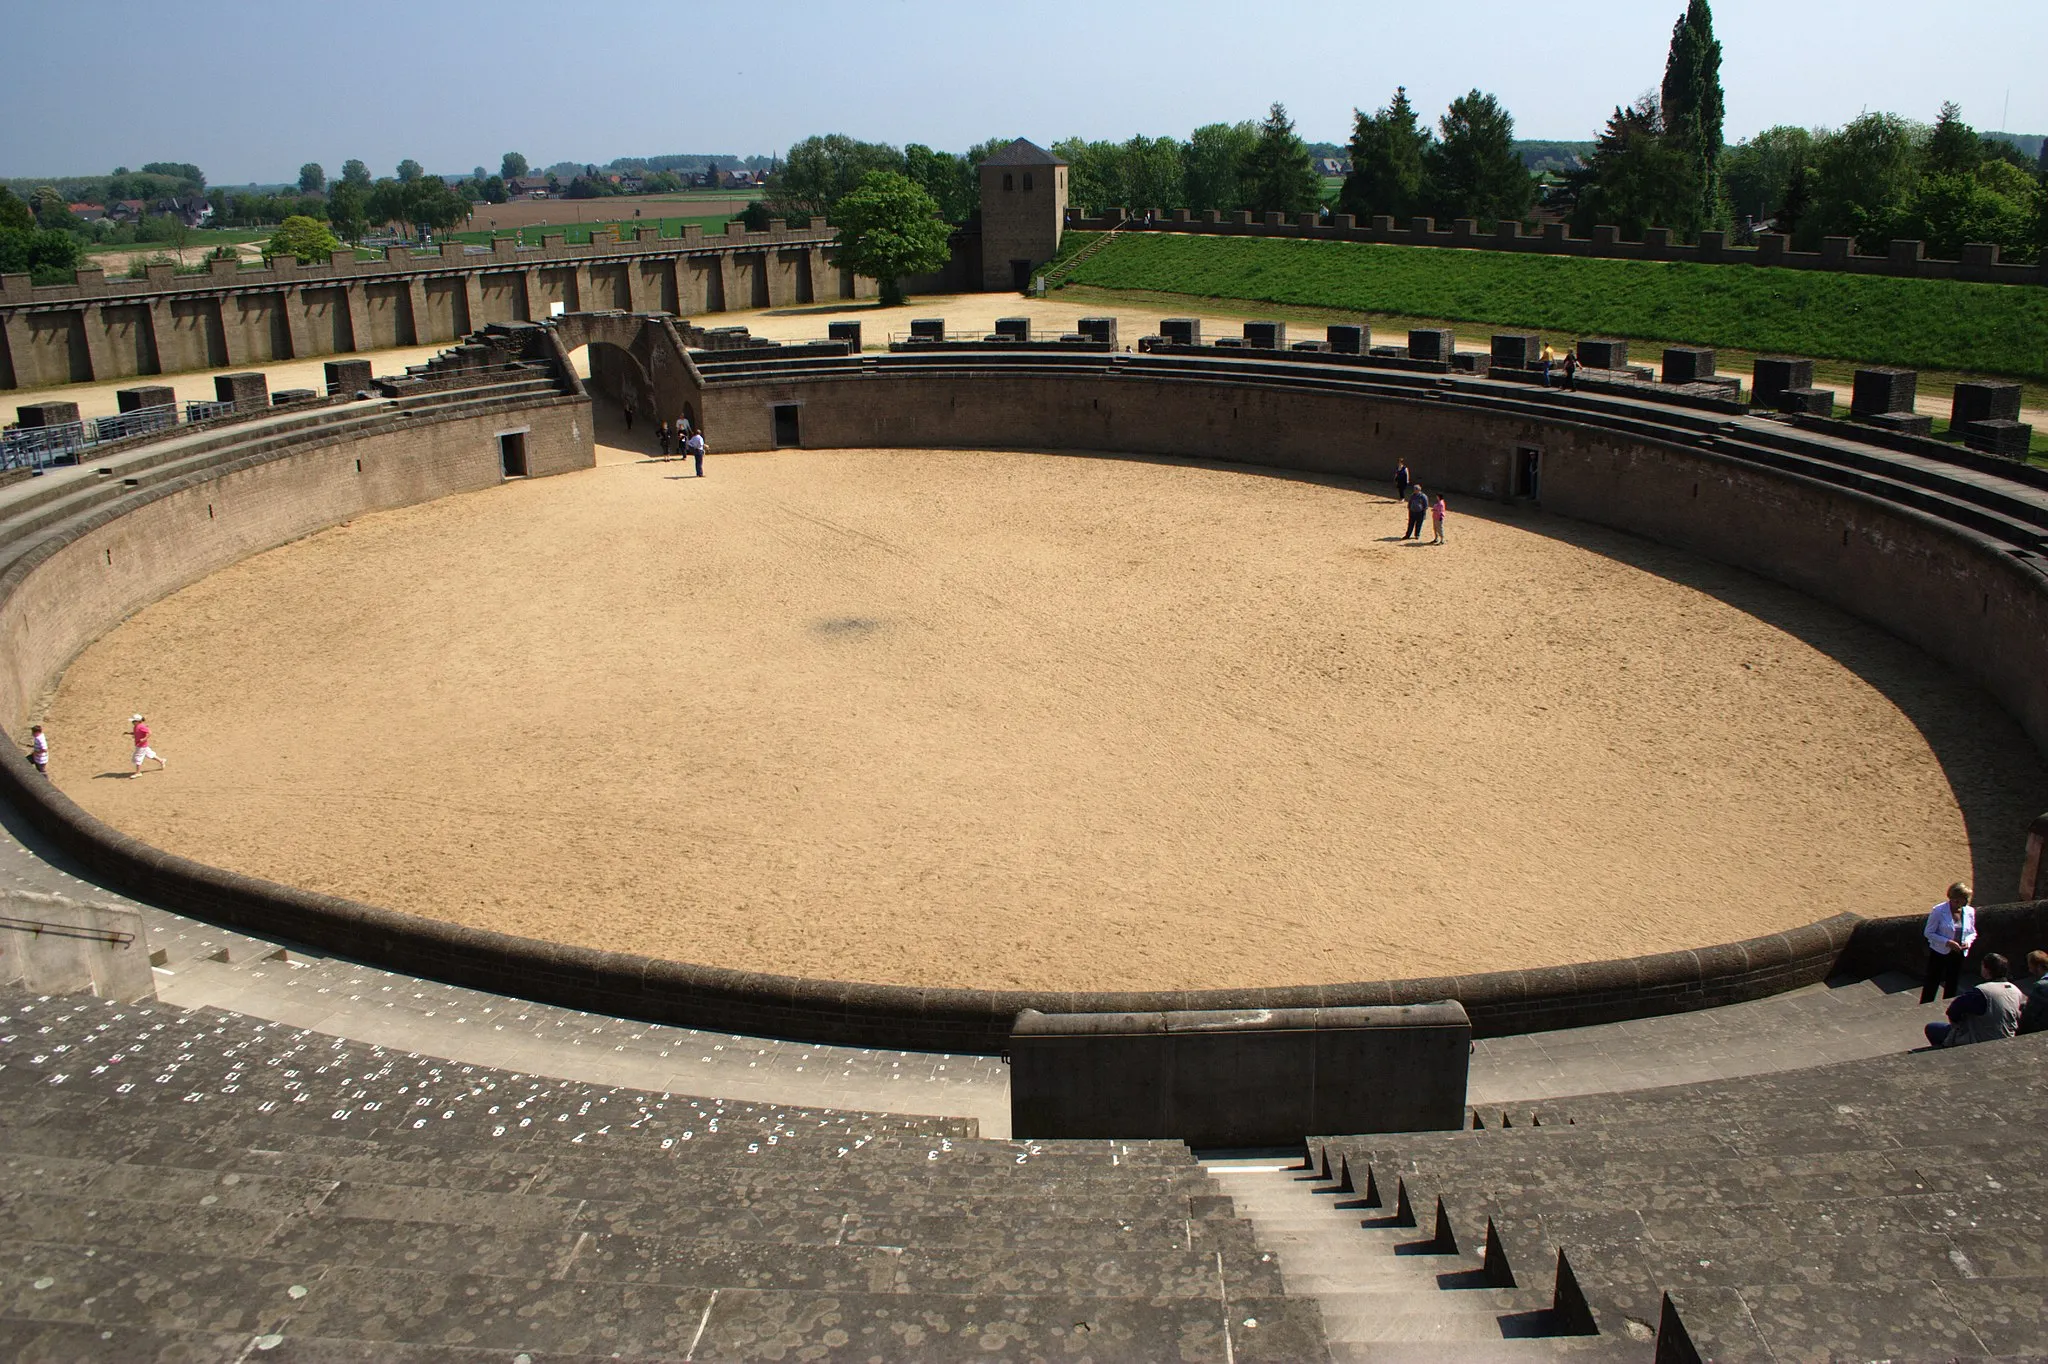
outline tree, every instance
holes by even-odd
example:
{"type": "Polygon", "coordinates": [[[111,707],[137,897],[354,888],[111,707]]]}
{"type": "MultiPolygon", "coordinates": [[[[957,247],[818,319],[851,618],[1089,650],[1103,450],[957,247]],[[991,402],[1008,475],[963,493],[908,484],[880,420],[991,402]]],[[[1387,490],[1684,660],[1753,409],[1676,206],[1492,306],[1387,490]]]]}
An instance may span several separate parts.
{"type": "Polygon", "coordinates": [[[1616,108],[1584,169],[1567,174],[1567,182],[1577,193],[1572,223],[1582,237],[1597,225],[1612,225],[1627,238],[1640,240],[1647,227],[1671,225],[1693,209],[1693,165],[1683,148],[1666,135],[1655,94],[1645,94],[1627,109],[1616,108]]]}
{"type": "Polygon", "coordinates": [[[898,171],[866,172],[855,189],[838,199],[833,220],[839,229],[838,244],[831,255],[835,266],[878,281],[883,306],[903,303],[902,276],[941,269],[950,261],[949,228],[939,217],[939,206],[928,193],[898,171]]]}
{"type": "Polygon", "coordinates": [[[1936,123],[1928,135],[1923,157],[1923,173],[1930,176],[1968,176],[1974,174],[1985,158],[1985,150],[1978,134],[1962,119],[1959,106],[1950,100],[1941,106],[1936,123]]]}
{"type": "Polygon", "coordinates": [[[979,212],[979,190],[975,167],[964,158],[947,152],[937,152],[921,144],[910,144],[904,149],[905,175],[929,194],[939,204],[942,217],[950,223],[964,223],[979,212]]]}
{"type": "Polygon", "coordinates": [[[509,188],[500,176],[492,175],[477,182],[478,197],[484,202],[501,205],[509,200],[509,188]]]}
{"type": "Polygon", "coordinates": [[[399,162],[396,169],[397,179],[402,183],[411,183],[420,179],[424,174],[423,168],[419,162],[407,157],[399,162]]]}
{"type": "Polygon", "coordinates": [[[33,231],[36,225],[33,213],[29,207],[7,187],[0,185],[0,230],[33,231]]]}
{"type": "Polygon", "coordinates": [[[1233,124],[1218,123],[1201,126],[1193,131],[1183,156],[1187,206],[1197,211],[1216,210],[1232,214],[1248,206],[1240,169],[1249,161],[1257,144],[1259,124],[1249,120],[1233,124]]]}
{"type": "Polygon", "coordinates": [[[75,234],[59,230],[0,226],[0,274],[28,273],[35,284],[72,284],[81,259],[81,243],[75,234]]]}
{"type": "Polygon", "coordinates": [[[517,152],[506,152],[501,159],[500,177],[508,181],[525,176],[529,173],[529,162],[525,156],[517,152]]]}
{"type": "Polygon", "coordinates": [[[168,178],[189,186],[193,192],[202,192],[205,187],[205,176],[195,164],[188,163],[149,162],[141,166],[141,173],[168,178]]]}
{"type": "Polygon", "coordinates": [[[1302,213],[1314,210],[1320,205],[1321,181],[1304,141],[1298,137],[1283,105],[1275,101],[1259,129],[1258,136],[1239,174],[1248,206],[1258,212],[1302,213]]]}
{"type": "Polygon", "coordinates": [[[1823,235],[1853,236],[1865,251],[1883,251],[1920,178],[1920,147],[1913,126],[1895,114],[1869,113],[1821,139],[1816,151],[1812,209],[1804,216],[1795,240],[1801,249],[1814,250],[1823,235]]]}
{"type": "Polygon", "coordinates": [[[344,162],[342,173],[342,183],[352,185],[361,190],[367,191],[372,183],[372,178],[366,165],[361,159],[349,159],[344,162]]]}
{"type": "Polygon", "coordinates": [[[345,179],[337,183],[328,197],[328,214],[333,230],[346,240],[360,239],[367,225],[366,195],[362,187],[353,181],[345,179]]]}
{"type": "Polygon", "coordinates": [[[1723,159],[1723,177],[1726,193],[1736,213],[1762,221],[1771,217],[1774,210],[1785,203],[1795,172],[1812,166],[1815,154],[1815,136],[1805,128],[1781,125],[1770,128],[1728,150],[1723,159]]]}
{"type": "Polygon", "coordinates": [[[1513,119],[1494,97],[1475,89],[1453,101],[1439,121],[1439,137],[1425,153],[1424,199],[1437,219],[1471,218],[1481,222],[1522,219],[1534,200],[1535,186],[1515,150],[1513,119]]]}
{"type": "Polygon", "coordinates": [[[1687,213],[1669,225],[1689,237],[1723,219],[1719,166],[1723,143],[1725,101],[1719,74],[1723,49],[1713,33],[1711,12],[1707,0],[1688,0],[1686,11],[1674,26],[1661,92],[1664,134],[1687,159],[1692,188],[1687,213]]]}
{"type": "Polygon", "coordinates": [[[1794,171],[1773,217],[1778,232],[1798,239],[1800,226],[1810,213],[1813,196],[1814,173],[1810,165],[1799,165],[1794,171]]]}
{"type": "Polygon", "coordinates": [[[299,169],[298,188],[302,194],[318,194],[324,190],[326,181],[324,169],[319,163],[307,162],[299,169]]]}
{"type": "Polygon", "coordinates": [[[1364,220],[1376,214],[1386,214],[1404,222],[1420,209],[1424,177],[1424,156],[1432,140],[1429,131],[1421,126],[1403,87],[1398,87],[1391,104],[1370,115],[1355,109],[1355,125],[1348,149],[1353,168],[1340,191],[1337,208],[1364,220]]]}
{"type": "Polygon", "coordinates": [[[296,215],[285,218],[262,249],[266,262],[280,255],[289,255],[307,264],[326,263],[332,252],[341,249],[342,244],[329,229],[327,224],[309,216],[296,215]]]}
{"type": "Polygon", "coordinates": [[[2034,231],[2039,191],[2033,176],[2001,160],[1985,161],[1970,172],[1933,173],[1923,177],[1892,228],[1898,236],[1925,241],[1931,255],[1957,259],[1964,244],[1996,243],[2008,259],[2025,259],[2035,252],[2034,231]]]}
{"type": "MultiPolygon", "coordinates": [[[[791,147],[774,182],[769,203],[776,216],[831,217],[840,199],[864,183],[864,177],[872,171],[904,172],[904,155],[891,145],[862,142],[840,134],[807,137],[791,147]]],[[[709,163],[715,173],[716,161],[709,163]]]]}

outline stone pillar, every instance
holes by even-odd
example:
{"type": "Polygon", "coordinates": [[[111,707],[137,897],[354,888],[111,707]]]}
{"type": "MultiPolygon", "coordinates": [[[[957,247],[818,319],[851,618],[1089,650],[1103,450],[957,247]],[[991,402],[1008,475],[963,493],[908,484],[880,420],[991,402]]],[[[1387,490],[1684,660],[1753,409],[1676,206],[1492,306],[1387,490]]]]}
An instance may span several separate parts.
{"type": "Polygon", "coordinates": [[[708,276],[707,289],[706,311],[721,312],[729,310],[732,306],[734,279],[731,253],[721,251],[711,257],[711,269],[708,276]]]}
{"type": "Polygon", "coordinates": [[[525,321],[543,321],[547,312],[540,278],[540,269],[536,266],[529,266],[522,272],[525,307],[525,321]]]}
{"type": "Polygon", "coordinates": [[[35,382],[36,376],[27,371],[28,357],[28,327],[24,316],[10,312],[0,314],[0,358],[7,362],[0,379],[8,380],[8,387],[25,388],[40,386],[35,382]]]}
{"type": "Polygon", "coordinates": [[[565,300],[565,311],[576,312],[586,311],[592,294],[589,268],[587,263],[579,261],[574,266],[571,278],[571,286],[572,296],[565,300]]]}
{"type": "Polygon", "coordinates": [[[306,313],[303,291],[300,287],[294,286],[282,290],[281,304],[285,310],[293,359],[304,359],[315,353],[310,327],[306,313]]]}
{"type": "Polygon", "coordinates": [[[223,344],[223,361],[229,367],[249,362],[246,348],[234,327],[230,325],[229,315],[231,295],[218,295],[212,301],[223,344]]]}
{"type": "Polygon", "coordinates": [[[417,345],[425,344],[432,339],[428,334],[429,327],[425,287],[423,279],[415,275],[407,279],[407,309],[409,316],[410,344],[417,345]]]}
{"type": "Polygon", "coordinates": [[[647,290],[643,275],[642,261],[638,258],[628,258],[624,265],[626,279],[629,311],[635,313],[651,311],[647,301],[647,290]]]}
{"type": "Polygon", "coordinates": [[[349,324],[350,349],[359,351],[372,348],[368,311],[366,286],[360,282],[350,282],[344,288],[349,324]]]}
{"type": "Polygon", "coordinates": [[[461,321],[461,331],[465,334],[478,330],[484,326],[485,309],[481,272],[472,270],[464,274],[464,317],[461,321]]]}
{"type": "Polygon", "coordinates": [[[124,376],[114,373],[107,343],[106,325],[102,305],[88,304],[81,309],[81,325],[90,372],[86,378],[97,382],[124,376]]]}

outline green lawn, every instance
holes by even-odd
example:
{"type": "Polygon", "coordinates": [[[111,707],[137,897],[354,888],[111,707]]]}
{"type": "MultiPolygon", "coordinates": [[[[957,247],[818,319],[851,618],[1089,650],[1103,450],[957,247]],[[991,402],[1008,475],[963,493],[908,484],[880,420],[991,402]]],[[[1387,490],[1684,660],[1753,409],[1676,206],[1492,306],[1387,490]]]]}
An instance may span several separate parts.
{"type": "MultiPolygon", "coordinates": [[[[1976,374],[2048,379],[2048,287],[1904,279],[1730,265],[1643,262],[1291,239],[1133,233],[1121,235],[1074,268],[1065,282],[1107,289],[1144,291],[1550,330],[1577,336],[1612,336],[1976,374]]],[[[1096,234],[1068,234],[1068,250],[1077,250],[1096,234]]]]}
{"type": "MultiPolygon", "coordinates": [[[[234,245],[268,240],[274,230],[270,228],[246,229],[194,229],[189,234],[184,250],[189,257],[193,252],[208,250],[220,245],[234,245]]],[[[160,251],[169,256],[176,256],[178,249],[174,244],[166,242],[138,242],[124,243],[93,243],[82,248],[87,256],[110,252],[160,251]]]]}
{"type": "MultiPolygon", "coordinates": [[[[590,242],[593,231],[615,228],[622,239],[630,239],[635,229],[657,226],[665,237],[680,237],[683,224],[698,224],[707,233],[718,234],[723,232],[727,222],[735,220],[730,214],[659,218],[629,218],[613,222],[537,225],[518,229],[516,234],[524,245],[541,246],[545,235],[562,233],[567,244],[583,244],[590,242]]],[[[495,237],[515,235],[509,230],[443,233],[437,240],[487,246],[495,237]]]]}

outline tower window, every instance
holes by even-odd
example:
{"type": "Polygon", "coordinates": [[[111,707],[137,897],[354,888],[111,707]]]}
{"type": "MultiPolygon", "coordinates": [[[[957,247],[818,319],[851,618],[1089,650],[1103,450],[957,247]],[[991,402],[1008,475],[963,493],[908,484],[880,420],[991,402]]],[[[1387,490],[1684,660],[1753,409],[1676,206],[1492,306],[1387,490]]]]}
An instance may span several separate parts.
{"type": "Polygon", "coordinates": [[[1033,188],[1033,178],[1030,172],[1023,173],[1023,191],[1030,192],[1033,188]]]}
{"type": "Polygon", "coordinates": [[[1004,191],[1010,191],[1014,188],[1013,177],[1010,173],[1003,174],[1003,182],[1002,187],[1004,191]]]}

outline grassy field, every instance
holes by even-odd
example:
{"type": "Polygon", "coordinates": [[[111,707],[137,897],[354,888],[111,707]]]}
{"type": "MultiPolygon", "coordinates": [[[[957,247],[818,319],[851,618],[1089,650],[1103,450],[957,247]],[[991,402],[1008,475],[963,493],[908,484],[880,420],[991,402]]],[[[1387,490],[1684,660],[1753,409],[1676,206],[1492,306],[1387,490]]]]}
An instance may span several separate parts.
{"type": "MultiPolygon", "coordinates": [[[[1349,312],[1552,330],[1575,336],[1611,336],[1976,374],[2048,380],[2048,288],[1904,279],[1752,267],[1623,261],[1335,242],[1139,233],[1120,236],[1073,269],[1068,284],[1333,309],[1349,312]]],[[[1078,250],[1095,234],[1069,234],[1069,250],[1078,250]]]]}
{"type": "MultiPolygon", "coordinates": [[[[199,254],[221,245],[236,245],[269,240],[274,228],[228,229],[202,229],[192,230],[183,249],[188,259],[196,259],[199,254]]],[[[132,242],[128,243],[97,243],[83,247],[83,255],[92,256],[113,252],[126,253],[160,253],[175,257],[179,250],[174,244],[165,242],[132,242]]]]}
{"type": "Polygon", "coordinates": [[[629,240],[635,228],[658,227],[664,237],[680,237],[683,224],[698,224],[708,233],[722,233],[731,216],[723,214],[716,215],[656,218],[632,218],[611,222],[573,223],[532,226],[514,230],[455,232],[443,234],[439,240],[486,246],[496,237],[517,235],[523,245],[542,246],[544,236],[553,233],[563,234],[568,245],[589,243],[593,231],[616,229],[621,237],[629,240]]]}

